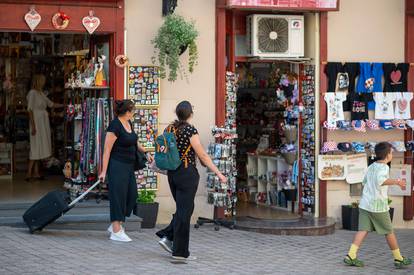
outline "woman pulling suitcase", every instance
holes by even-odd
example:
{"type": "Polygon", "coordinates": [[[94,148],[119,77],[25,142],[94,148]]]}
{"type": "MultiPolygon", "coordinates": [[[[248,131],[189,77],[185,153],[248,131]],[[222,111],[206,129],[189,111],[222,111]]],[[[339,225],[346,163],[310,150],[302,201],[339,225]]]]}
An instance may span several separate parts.
{"type": "MultiPolygon", "coordinates": [[[[110,214],[111,224],[108,230],[111,234],[110,239],[115,241],[126,242],[132,241],[127,235],[122,224],[125,222],[125,218],[131,214],[136,204],[137,194],[137,188],[134,168],[136,159],[136,149],[145,153],[145,149],[138,144],[138,136],[133,130],[131,122],[134,116],[135,107],[133,102],[129,100],[115,101],[115,113],[117,117],[111,122],[107,130],[105,141],[103,160],[103,170],[99,177],[102,182],[108,177],[108,181],[110,208],[110,214]]],[[[148,153],[147,157],[150,161],[151,157],[148,153]]]]}

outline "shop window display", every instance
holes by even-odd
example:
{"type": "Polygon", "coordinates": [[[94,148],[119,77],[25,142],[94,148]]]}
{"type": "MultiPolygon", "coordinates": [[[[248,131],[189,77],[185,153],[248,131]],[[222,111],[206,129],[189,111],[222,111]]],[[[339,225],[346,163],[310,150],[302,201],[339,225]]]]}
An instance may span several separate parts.
{"type": "Polygon", "coordinates": [[[93,44],[93,38],[85,34],[41,33],[15,33],[0,32],[0,125],[0,144],[12,144],[14,153],[12,158],[13,168],[10,172],[15,177],[14,182],[19,182],[27,170],[30,147],[29,119],[27,108],[26,96],[30,88],[33,74],[45,75],[46,79],[44,93],[51,101],[66,106],[62,108],[48,109],[51,133],[52,156],[42,162],[42,172],[47,177],[49,182],[56,183],[56,187],[62,184],[62,171],[65,167],[66,182],[65,186],[75,193],[85,188],[99,170],[99,162],[101,157],[105,127],[111,118],[112,103],[109,97],[109,75],[102,73],[110,69],[106,66],[109,54],[108,43],[93,44]],[[96,75],[101,70],[101,85],[97,88],[96,75]],[[85,136],[92,136],[92,132],[97,138],[83,142],[85,136]],[[90,55],[95,52],[99,53],[99,57],[90,55]],[[91,161],[86,161],[86,157],[90,158],[91,161]]]}

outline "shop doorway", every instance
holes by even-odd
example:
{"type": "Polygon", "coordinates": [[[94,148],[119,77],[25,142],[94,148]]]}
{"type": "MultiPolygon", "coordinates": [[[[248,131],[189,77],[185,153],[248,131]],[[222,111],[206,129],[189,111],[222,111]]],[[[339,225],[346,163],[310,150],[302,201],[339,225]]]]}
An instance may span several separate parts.
{"type": "MultiPolygon", "coordinates": [[[[236,145],[237,149],[237,191],[236,216],[242,219],[246,217],[265,220],[282,219],[296,219],[305,214],[312,217],[315,213],[316,194],[315,157],[316,153],[315,84],[318,44],[319,39],[317,30],[319,17],[316,13],[304,13],[296,16],[303,17],[302,23],[292,24],[292,28],[303,28],[303,55],[299,57],[260,57],[252,55],[250,44],[255,37],[246,27],[258,12],[229,12],[233,23],[227,26],[228,34],[226,38],[227,52],[229,59],[227,70],[233,71],[238,75],[236,115],[238,140],[236,145]]],[[[266,47],[271,44],[273,32],[267,29],[279,28],[279,25],[268,24],[263,32],[269,31],[270,41],[264,41],[266,47]]],[[[263,14],[256,17],[270,17],[268,21],[273,22],[272,15],[263,14]]],[[[284,45],[276,45],[269,50],[277,50],[284,45]]],[[[288,18],[289,15],[280,14],[280,18],[288,18]]]]}
{"type": "MultiPolygon", "coordinates": [[[[88,174],[82,173],[81,168],[82,163],[81,158],[82,149],[81,137],[84,132],[83,113],[87,98],[110,98],[109,84],[110,80],[109,64],[110,50],[109,36],[105,35],[90,36],[84,33],[38,33],[16,32],[0,32],[0,197],[0,202],[8,203],[32,202],[49,191],[56,189],[73,189],[73,180],[84,183],[90,179],[88,174]],[[30,126],[30,116],[28,110],[28,94],[31,89],[34,78],[41,75],[46,79],[42,92],[52,102],[56,103],[57,108],[47,108],[48,120],[35,122],[50,125],[50,132],[46,135],[50,137],[51,151],[50,156],[35,163],[40,169],[33,169],[29,179],[28,174],[29,160],[31,152],[30,137],[33,133],[30,126]],[[101,55],[107,56],[102,62],[104,80],[100,83],[94,83],[98,60],[101,55]],[[65,177],[71,181],[65,184],[65,177]]],[[[40,143],[44,145],[49,142],[45,140],[40,143]]],[[[91,171],[93,175],[97,171],[91,171]]]]}

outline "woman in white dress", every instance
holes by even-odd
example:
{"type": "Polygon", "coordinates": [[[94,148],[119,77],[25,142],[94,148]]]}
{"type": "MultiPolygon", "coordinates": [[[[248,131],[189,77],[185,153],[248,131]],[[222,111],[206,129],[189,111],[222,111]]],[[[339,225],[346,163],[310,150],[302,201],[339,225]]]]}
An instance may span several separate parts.
{"type": "Polygon", "coordinates": [[[45,75],[37,74],[33,76],[32,83],[32,88],[27,95],[28,110],[30,122],[30,151],[28,172],[25,180],[38,179],[43,179],[39,172],[39,161],[48,158],[52,155],[51,136],[50,124],[47,109],[47,107],[52,108],[56,108],[63,107],[63,105],[54,103],[42,92],[46,81],[45,75]]]}

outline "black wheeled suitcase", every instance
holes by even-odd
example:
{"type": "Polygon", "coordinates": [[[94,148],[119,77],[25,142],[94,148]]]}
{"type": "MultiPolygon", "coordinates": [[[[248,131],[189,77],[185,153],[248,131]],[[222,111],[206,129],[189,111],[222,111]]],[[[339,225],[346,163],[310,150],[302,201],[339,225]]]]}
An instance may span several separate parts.
{"type": "Polygon", "coordinates": [[[41,231],[43,228],[52,223],[67,212],[72,208],[101,182],[98,181],[90,187],[90,188],[77,198],[75,200],[71,201],[69,196],[67,192],[57,191],[52,191],[47,194],[34,204],[23,214],[23,219],[32,234],[36,231],[41,231]]]}

